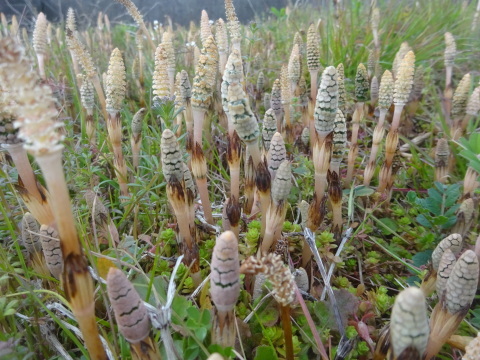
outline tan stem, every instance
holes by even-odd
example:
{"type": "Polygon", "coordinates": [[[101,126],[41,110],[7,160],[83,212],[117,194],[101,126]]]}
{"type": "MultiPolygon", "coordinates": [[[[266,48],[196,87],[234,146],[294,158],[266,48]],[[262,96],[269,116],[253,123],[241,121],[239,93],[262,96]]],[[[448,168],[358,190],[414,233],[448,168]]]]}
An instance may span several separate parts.
{"type": "Polygon", "coordinates": [[[239,200],[240,179],[240,162],[238,161],[236,162],[231,163],[233,164],[229,164],[230,172],[231,189],[231,193],[230,198],[234,197],[239,200]]]}
{"type": "Polygon", "coordinates": [[[317,82],[318,74],[318,70],[312,70],[311,72],[310,70],[311,85],[310,94],[311,102],[314,104],[316,101],[317,92],[318,88],[317,82]]]}
{"type": "Polygon", "coordinates": [[[175,90],[175,69],[167,69],[168,76],[169,80],[170,92],[170,96],[172,96],[174,94],[175,90]]]}
{"type": "Polygon", "coordinates": [[[358,138],[358,134],[361,120],[362,120],[364,113],[364,103],[362,102],[357,102],[355,106],[355,110],[353,115],[352,116],[352,129],[351,144],[357,144],[358,138]]]}
{"type": "Polygon", "coordinates": [[[284,104],[284,119],[285,125],[286,139],[289,144],[293,141],[292,126],[291,121],[290,106],[290,102],[284,104]]]}
{"type": "Polygon", "coordinates": [[[268,210],[271,204],[270,191],[266,192],[259,192],[260,196],[261,208],[262,217],[261,230],[261,237],[263,238],[265,234],[266,229],[267,215],[268,210]]]}
{"type": "Polygon", "coordinates": [[[202,202],[202,206],[204,211],[205,218],[208,223],[213,225],[214,223],[212,212],[212,210],[209,198],[208,188],[207,181],[206,177],[204,178],[197,178],[196,180],[200,196],[202,202]]]}
{"type": "Polygon", "coordinates": [[[453,70],[452,66],[447,66],[446,69],[446,78],[444,94],[444,112],[445,120],[448,125],[451,125],[450,115],[452,104],[453,91],[452,84],[452,76],[453,70]]]}
{"type": "Polygon", "coordinates": [[[340,177],[339,168],[340,170],[340,161],[338,161],[332,160],[330,164],[330,171],[337,173],[340,177]]]}
{"type": "Polygon", "coordinates": [[[228,133],[231,138],[233,135],[234,130],[235,132],[235,127],[232,116],[228,113],[227,112],[228,127],[228,133]]]}
{"type": "Polygon", "coordinates": [[[188,98],[186,99],[185,110],[185,120],[186,124],[187,132],[192,133],[193,131],[193,122],[194,124],[193,112],[190,98],[188,98]]]}
{"type": "Polygon", "coordinates": [[[87,110],[86,122],[85,123],[87,137],[89,141],[90,145],[95,146],[96,143],[95,124],[92,112],[92,110],[87,110]]]}
{"type": "Polygon", "coordinates": [[[349,187],[353,178],[354,172],[355,160],[357,156],[358,152],[358,145],[356,144],[354,145],[352,144],[349,151],[348,158],[347,173],[344,181],[345,187],[345,189],[349,187]]]}
{"type": "Polygon", "coordinates": [[[247,154],[251,156],[253,161],[254,169],[256,169],[258,165],[261,161],[261,155],[257,140],[256,138],[253,142],[248,142],[246,143],[247,149],[247,154]]]}
{"type": "Polygon", "coordinates": [[[222,51],[220,51],[219,54],[219,68],[220,76],[223,77],[223,75],[227,61],[227,56],[226,52],[222,51]]]}
{"type": "Polygon", "coordinates": [[[294,355],[292,335],[292,329],[290,315],[290,305],[285,306],[280,304],[281,312],[282,326],[283,328],[285,341],[286,359],[289,360],[294,360],[294,355]]]}
{"type": "MultiPolygon", "coordinates": [[[[122,128],[120,116],[120,112],[108,113],[107,127],[109,138],[113,149],[114,155],[114,167],[120,189],[121,196],[128,197],[129,195],[127,181],[127,169],[124,157],[123,156],[122,146],[121,142],[122,138],[122,128]]],[[[126,201],[123,198],[122,201],[126,201]]]]}
{"type": "Polygon", "coordinates": [[[106,355],[99,337],[94,311],[94,305],[93,282],[78,238],[71,206],[68,190],[63,171],[62,158],[62,147],[59,147],[54,151],[43,154],[37,154],[36,159],[42,171],[49,190],[52,194],[51,203],[58,229],[64,262],[63,284],[66,296],[69,301],[82,333],[88,350],[92,359],[106,359],[106,355]]]}
{"type": "Polygon", "coordinates": [[[374,173],[377,154],[380,146],[381,141],[384,137],[385,129],[379,124],[375,128],[373,138],[372,147],[369,160],[364,174],[364,185],[369,186],[374,173]]]}
{"type": "Polygon", "coordinates": [[[327,181],[327,173],[325,172],[315,172],[315,196],[318,196],[320,201],[322,199],[325,192],[327,181]]]}
{"type": "Polygon", "coordinates": [[[141,135],[139,135],[136,139],[133,135],[131,139],[132,155],[132,160],[134,171],[137,172],[139,164],[140,157],[141,139],[141,135]]]}
{"type": "Polygon", "coordinates": [[[193,143],[196,144],[194,143],[202,144],[202,133],[204,120],[206,111],[202,109],[196,108],[194,108],[193,111],[193,143]]]}
{"type": "Polygon", "coordinates": [[[46,79],[45,68],[45,58],[44,54],[37,54],[37,58],[39,67],[39,74],[41,79],[44,80],[46,79]]]}
{"type": "Polygon", "coordinates": [[[18,174],[22,181],[25,188],[26,188],[30,195],[35,197],[38,201],[42,201],[42,197],[39,191],[37,186],[37,182],[32,168],[27,155],[26,151],[23,146],[23,142],[19,144],[9,145],[2,145],[8,151],[17,170],[18,174]]]}
{"type": "Polygon", "coordinates": [[[391,131],[397,130],[400,124],[401,116],[402,110],[403,112],[404,105],[396,105],[394,111],[393,119],[392,122],[390,130],[391,131]]]}

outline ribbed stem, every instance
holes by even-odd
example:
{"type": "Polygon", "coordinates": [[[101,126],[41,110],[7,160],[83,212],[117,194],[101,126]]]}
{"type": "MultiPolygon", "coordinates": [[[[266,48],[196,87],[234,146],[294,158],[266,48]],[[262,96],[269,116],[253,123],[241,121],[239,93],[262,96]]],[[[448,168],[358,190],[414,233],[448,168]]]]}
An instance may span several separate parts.
{"type": "Polygon", "coordinates": [[[206,111],[202,109],[194,108],[193,111],[193,140],[193,144],[198,143],[198,144],[202,144],[202,133],[204,120],[206,111]]]}
{"type": "Polygon", "coordinates": [[[213,225],[214,223],[211,205],[209,197],[207,180],[206,177],[205,178],[197,179],[196,180],[199,192],[200,197],[202,202],[202,206],[204,211],[205,218],[208,223],[213,225]]]}
{"type": "Polygon", "coordinates": [[[39,67],[39,72],[40,78],[44,80],[46,79],[45,70],[45,58],[44,54],[37,54],[37,58],[39,67]]]}
{"type": "Polygon", "coordinates": [[[137,172],[139,164],[140,157],[141,139],[142,139],[141,135],[137,138],[136,138],[132,136],[131,140],[132,154],[132,160],[134,171],[135,172],[137,172]]]}
{"type": "Polygon", "coordinates": [[[193,112],[191,104],[190,98],[188,98],[186,99],[185,110],[185,119],[187,131],[188,133],[192,134],[193,130],[193,124],[194,120],[193,116],[193,112]]]}
{"type": "Polygon", "coordinates": [[[401,118],[401,114],[403,110],[404,106],[405,105],[395,105],[395,108],[392,122],[390,130],[391,131],[397,130],[399,126],[401,118]]]}
{"type": "Polygon", "coordinates": [[[167,69],[168,77],[169,79],[170,93],[171,97],[174,93],[175,91],[175,69],[167,69]]]}
{"type": "Polygon", "coordinates": [[[64,259],[64,268],[63,279],[64,289],[85,340],[86,345],[92,359],[106,359],[106,355],[99,337],[94,311],[94,305],[93,282],[88,269],[77,234],[67,186],[63,172],[62,157],[62,147],[55,151],[35,156],[43,174],[48,188],[52,194],[51,199],[52,209],[55,217],[64,259]]]}
{"type": "Polygon", "coordinates": [[[248,142],[246,143],[247,149],[247,153],[251,156],[253,161],[254,169],[256,169],[261,160],[261,155],[257,140],[256,138],[253,142],[248,142]]]}
{"type": "Polygon", "coordinates": [[[364,175],[364,185],[369,186],[375,171],[376,158],[380,145],[385,133],[385,130],[383,126],[386,110],[382,109],[380,112],[380,119],[374,130],[372,146],[370,155],[369,159],[364,175]]]}
{"type": "Polygon", "coordinates": [[[288,143],[292,143],[293,141],[293,135],[292,131],[293,131],[291,122],[290,103],[287,103],[289,104],[284,105],[284,112],[285,130],[286,136],[285,136],[287,144],[288,143]]]}
{"type": "Polygon", "coordinates": [[[236,161],[229,165],[230,171],[231,189],[231,193],[230,197],[234,197],[239,200],[240,179],[240,161],[236,161]]]}
{"type": "Polygon", "coordinates": [[[314,103],[315,103],[317,95],[318,86],[317,82],[318,74],[318,70],[312,70],[314,71],[310,71],[311,85],[310,94],[311,102],[314,103]]]}
{"type": "Polygon", "coordinates": [[[95,124],[92,112],[93,111],[89,110],[87,112],[86,120],[85,124],[87,137],[91,146],[95,146],[96,142],[96,133],[95,124]]]}
{"type": "Polygon", "coordinates": [[[228,57],[225,51],[219,51],[219,72],[221,77],[223,77],[223,75],[227,61],[228,57]]]}
{"type": "Polygon", "coordinates": [[[355,110],[352,119],[352,133],[350,149],[348,157],[347,174],[345,178],[345,187],[349,187],[351,182],[353,178],[355,161],[358,150],[358,144],[357,146],[359,128],[360,126],[360,122],[363,117],[364,113],[364,102],[357,102],[355,106],[355,110]]]}
{"type": "Polygon", "coordinates": [[[451,125],[450,116],[452,104],[453,91],[452,84],[452,76],[453,70],[452,66],[447,66],[446,69],[446,78],[444,94],[444,109],[445,113],[444,114],[445,120],[448,125],[451,125]]]}
{"type": "Polygon", "coordinates": [[[122,134],[122,127],[120,118],[120,114],[117,112],[115,113],[109,113],[108,115],[107,128],[109,136],[110,141],[113,149],[114,155],[114,167],[120,189],[121,196],[128,197],[129,195],[127,181],[127,169],[125,161],[123,154],[121,142],[122,134]]]}
{"type": "Polygon", "coordinates": [[[294,360],[293,342],[292,337],[292,330],[290,314],[290,306],[286,306],[280,305],[281,311],[282,325],[284,332],[285,343],[286,357],[287,360],[294,360]]]}
{"type": "Polygon", "coordinates": [[[271,203],[270,192],[270,191],[266,192],[259,192],[260,196],[261,208],[262,217],[261,230],[261,237],[263,238],[265,234],[266,228],[267,217],[267,213],[271,203]]]}

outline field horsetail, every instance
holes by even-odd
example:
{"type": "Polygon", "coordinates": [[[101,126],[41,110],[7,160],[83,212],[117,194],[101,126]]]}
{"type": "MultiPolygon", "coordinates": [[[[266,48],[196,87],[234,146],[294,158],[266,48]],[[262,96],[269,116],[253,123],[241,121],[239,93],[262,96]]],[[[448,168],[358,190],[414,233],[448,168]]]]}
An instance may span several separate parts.
{"type": "Polygon", "coordinates": [[[0,358],[14,359],[261,359],[384,360],[478,359],[480,339],[478,294],[480,250],[480,79],[474,49],[480,48],[479,1],[450,2],[446,0],[362,2],[335,1],[324,8],[312,1],[271,1],[268,10],[260,2],[224,0],[224,8],[208,2],[173,0],[161,8],[149,1],[111,0],[87,15],[80,7],[62,8],[55,2],[37,10],[35,1],[19,13],[15,6],[0,6],[0,358]]]}

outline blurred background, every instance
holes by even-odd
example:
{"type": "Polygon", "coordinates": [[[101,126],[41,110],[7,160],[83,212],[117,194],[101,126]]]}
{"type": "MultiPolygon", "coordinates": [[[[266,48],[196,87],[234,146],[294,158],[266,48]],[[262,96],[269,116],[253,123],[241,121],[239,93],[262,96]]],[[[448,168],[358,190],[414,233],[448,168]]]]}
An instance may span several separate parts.
{"type": "MultiPolygon", "coordinates": [[[[46,14],[48,21],[63,21],[68,8],[72,7],[76,12],[78,24],[85,26],[96,22],[97,13],[101,11],[108,14],[111,22],[132,22],[122,5],[113,0],[0,0],[0,11],[8,15],[16,14],[18,19],[23,19],[24,24],[32,22],[40,11],[46,14]]],[[[225,18],[224,0],[132,0],[143,15],[146,21],[158,21],[164,24],[166,15],[170,16],[173,22],[183,25],[188,25],[190,21],[199,22],[202,8],[207,11],[210,19],[217,19],[221,17],[225,18]]],[[[236,0],[234,3],[239,20],[244,23],[252,20],[255,16],[271,12],[271,7],[282,8],[287,5],[300,6],[305,3],[321,5],[322,0],[236,0]]]]}

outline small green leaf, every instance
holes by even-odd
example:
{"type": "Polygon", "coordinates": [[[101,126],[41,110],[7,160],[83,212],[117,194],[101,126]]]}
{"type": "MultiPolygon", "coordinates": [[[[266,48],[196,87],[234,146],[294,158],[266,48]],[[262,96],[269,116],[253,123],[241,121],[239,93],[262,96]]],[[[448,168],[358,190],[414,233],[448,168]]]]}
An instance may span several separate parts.
{"type": "Polygon", "coordinates": [[[397,231],[398,227],[398,226],[394,220],[387,218],[381,218],[379,220],[382,233],[386,235],[389,235],[397,231]]]}
{"type": "Polygon", "coordinates": [[[270,346],[263,345],[256,348],[256,354],[254,360],[273,360],[278,359],[276,352],[274,348],[270,346]]]}
{"type": "Polygon", "coordinates": [[[432,224],[427,218],[424,214],[421,214],[417,216],[416,219],[419,224],[427,228],[431,228],[432,226],[432,224]]]}
{"type": "Polygon", "coordinates": [[[408,202],[412,204],[415,203],[415,202],[417,198],[417,194],[413,191],[409,191],[407,194],[406,198],[408,202]]]}
{"type": "Polygon", "coordinates": [[[417,267],[420,267],[426,264],[430,261],[433,250],[427,250],[418,253],[413,256],[412,259],[413,264],[417,267]]]}

